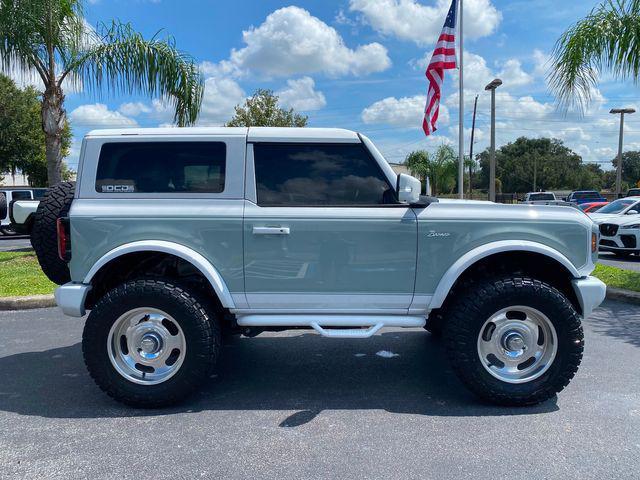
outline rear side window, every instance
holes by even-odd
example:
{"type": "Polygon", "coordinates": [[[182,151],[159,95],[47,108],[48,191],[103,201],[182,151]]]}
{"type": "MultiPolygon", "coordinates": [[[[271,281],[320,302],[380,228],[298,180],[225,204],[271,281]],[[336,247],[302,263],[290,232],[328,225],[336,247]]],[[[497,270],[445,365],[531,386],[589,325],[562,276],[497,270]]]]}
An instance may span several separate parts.
{"type": "Polygon", "coordinates": [[[254,145],[254,154],[256,181],[257,201],[260,206],[362,206],[395,203],[395,193],[378,165],[361,144],[284,144],[264,143],[254,145]]]}
{"type": "Polygon", "coordinates": [[[103,144],[100,154],[96,178],[96,192],[103,193],[220,193],[224,191],[226,163],[226,146],[224,142],[120,142],[103,144]]]}
{"type": "Polygon", "coordinates": [[[39,200],[43,198],[45,194],[47,189],[45,188],[34,188],[33,191],[34,199],[35,199],[39,200]]]}
{"type": "Polygon", "coordinates": [[[31,193],[30,191],[13,191],[12,195],[12,199],[15,201],[24,200],[29,200],[32,198],[31,193]]]}

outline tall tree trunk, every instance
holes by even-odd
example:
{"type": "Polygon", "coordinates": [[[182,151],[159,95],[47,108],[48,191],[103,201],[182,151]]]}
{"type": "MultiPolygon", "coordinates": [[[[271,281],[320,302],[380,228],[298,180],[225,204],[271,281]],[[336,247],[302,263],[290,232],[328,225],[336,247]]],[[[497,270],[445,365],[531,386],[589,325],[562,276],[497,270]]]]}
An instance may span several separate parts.
{"type": "Polygon", "coordinates": [[[64,95],[61,88],[54,85],[47,87],[43,95],[42,112],[42,126],[45,136],[48,185],[52,186],[62,181],[62,136],[66,118],[66,113],[63,106],[64,102],[64,95]]]}

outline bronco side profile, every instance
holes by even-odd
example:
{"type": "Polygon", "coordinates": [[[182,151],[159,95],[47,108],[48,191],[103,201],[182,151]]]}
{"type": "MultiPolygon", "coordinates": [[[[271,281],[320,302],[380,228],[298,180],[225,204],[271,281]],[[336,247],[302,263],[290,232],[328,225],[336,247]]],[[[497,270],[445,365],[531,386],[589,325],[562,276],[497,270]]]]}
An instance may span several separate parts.
{"type": "Polygon", "coordinates": [[[76,184],[64,183],[52,188],[37,208],[35,248],[46,275],[61,285],[55,292],[57,303],[67,315],[81,317],[89,310],[81,346],[90,375],[109,396],[131,405],[146,407],[164,406],[181,400],[207,380],[219,354],[224,331],[252,336],[261,332],[306,327],[328,338],[367,338],[385,327],[422,327],[443,338],[453,368],[465,384],[482,399],[505,405],[531,405],[545,400],[562,390],[576,373],[584,350],[581,320],[604,300],[605,284],[590,276],[598,254],[598,230],[587,216],[575,208],[440,200],[420,195],[420,182],[407,174],[396,175],[372,142],[363,135],[341,129],[237,128],[94,130],[83,141],[76,184]]]}

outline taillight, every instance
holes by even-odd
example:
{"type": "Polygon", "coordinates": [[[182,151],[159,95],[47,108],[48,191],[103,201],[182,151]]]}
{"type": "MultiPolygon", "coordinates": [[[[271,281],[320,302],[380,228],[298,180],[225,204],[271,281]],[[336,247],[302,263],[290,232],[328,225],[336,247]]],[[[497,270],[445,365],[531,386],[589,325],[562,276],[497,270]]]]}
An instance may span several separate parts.
{"type": "Polygon", "coordinates": [[[594,232],[592,232],[591,245],[591,249],[592,253],[596,253],[598,250],[598,234],[594,232]]]}
{"type": "Polygon", "coordinates": [[[70,261],[71,255],[71,250],[69,230],[69,218],[58,218],[56,223],[57,231],[57,235],[58,255],[60,259],[66,262],[70,261]]]}

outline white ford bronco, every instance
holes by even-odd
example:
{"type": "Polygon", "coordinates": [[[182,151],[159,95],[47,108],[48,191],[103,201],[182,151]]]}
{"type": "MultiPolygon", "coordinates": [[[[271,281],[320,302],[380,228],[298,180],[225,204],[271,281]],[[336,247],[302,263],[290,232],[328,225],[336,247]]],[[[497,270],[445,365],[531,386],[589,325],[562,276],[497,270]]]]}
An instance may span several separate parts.
{"type": "Polygon", "coordinates": [[[267,331],[307,327],[328,338],[368,338],[384,327],[424,328],[442,337],[452,366],[463,382],[483,400],[508,405],[531,405],[550,398],[565,387],[576,372],[584,350],[581,322],[605,297],[605,284],[590,276],[598,253],[598,229],[582,211],[567,207],[493,204],[486,202],[444,201],[420,195],[420,181],[405,174],[396,175],[375,146],[363,135],[341,129],[236,128],[93,130],[83,141],[76,184],[62,183],[50,190],[37,208],[33,242],[44,272],[61,286],[55,291],[58,304],[66,314],[80,317],[90,310],[81,340],[87,369],[101,389],[119,401],[142,407],[163,406],[182,400],[208,378],[219,354],[224,333],[252,336],[267,331]]]}

